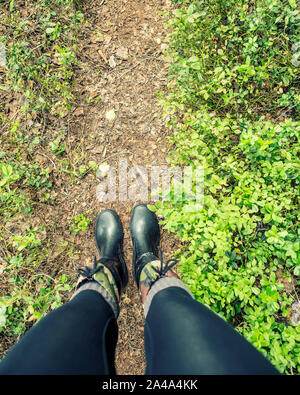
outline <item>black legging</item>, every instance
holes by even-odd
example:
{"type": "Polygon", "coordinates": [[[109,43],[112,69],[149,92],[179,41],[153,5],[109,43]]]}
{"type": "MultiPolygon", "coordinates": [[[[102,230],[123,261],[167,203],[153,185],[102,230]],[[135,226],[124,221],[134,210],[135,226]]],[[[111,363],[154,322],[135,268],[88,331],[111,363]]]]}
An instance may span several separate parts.
{"type": "MultiPolygon", "coordinates": [[[[279,373],[262,354],[258,351],[234,329],[223,320],[180,288],[172,286],[158,292],[154,297],[146,319],[145,330],[146,374],[275,374],[279,373]]],[[[118,333],[117,323],[112,310],[102,296],[95,291],[87,290],[81,292],[66,304],[50,313],[29,330],[9,352],[0,364],[0,374],[115,374],[114,359],[118,333]]]]}

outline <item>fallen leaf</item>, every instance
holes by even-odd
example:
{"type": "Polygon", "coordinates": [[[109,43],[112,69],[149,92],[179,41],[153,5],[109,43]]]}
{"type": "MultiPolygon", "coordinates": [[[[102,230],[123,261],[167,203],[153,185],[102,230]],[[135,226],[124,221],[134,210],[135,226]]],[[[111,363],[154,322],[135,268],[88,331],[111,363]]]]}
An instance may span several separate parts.
{"type": "Polygon", "coordinates": [[[100,165],[99,165],[96,175],[98,178],[102,178],[106,176],[107,176],[108,172],[110,168],[109,164],[106,162],[104,163],[100,165]]]}
{"type": "Polygon", "coordinates": [[[116,56],[120,59],[124,60],[128,60],[128,48],[123,47],[119,47],[121,48],[118,48],[116,52],[116,56]]]}
{"type": "Polygon", "coordinates": [[[109,59],[109,60],[108,62],[111,68],[115,68],[116,66],[116,64],[115,59],[113,54],[109,59]]]}
{"type": "Polygon", "coordinates": [[[80,107],[76,109],[73,113],[74,116],[79,116],[84,115],[84,109],[81,107],[80,107]]]}
{"type": "Polygon", "coordinates": [[[300,321],[300,302],[294,302],[292,306],[291,305],[292,315],[291,319],[292,321],[295,325],[298,325],[300,321]]]}
{"type": "Polygon", "coordinates": [[[112,110],[107,111],[105,115],[105,118],[110,121],[112,121],[116,119],[116,115],[114,109],[110,109],[112,110]]]}
{"type": "Polygon", "coordinates": [[[37,316],[33,315],[32,314],[28,320],[28,322],[36,321],[37,320],[37,316]]]}

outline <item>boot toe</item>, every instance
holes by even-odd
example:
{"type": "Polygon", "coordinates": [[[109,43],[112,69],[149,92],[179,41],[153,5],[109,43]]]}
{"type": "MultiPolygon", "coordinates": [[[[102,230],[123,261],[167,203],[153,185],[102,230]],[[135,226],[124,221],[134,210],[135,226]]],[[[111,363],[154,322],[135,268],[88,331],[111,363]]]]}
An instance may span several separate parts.
{"type": "Polygon", "coordinates": [[[116,212],[112,210],[104,210],[99,214],[96,222],[95,231],[96,244],[98,251],[100,255],[109,256],[117,256],[116,252],[118,251],[118,245],[122,243],[123,239],[123,228],[120,220],[116,212]]]}

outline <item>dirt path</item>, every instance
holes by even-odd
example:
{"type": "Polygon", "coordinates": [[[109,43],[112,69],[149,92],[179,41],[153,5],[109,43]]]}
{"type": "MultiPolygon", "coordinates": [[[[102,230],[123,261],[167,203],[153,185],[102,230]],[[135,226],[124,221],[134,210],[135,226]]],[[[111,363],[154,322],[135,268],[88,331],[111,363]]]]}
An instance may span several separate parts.
{"type": "MultiPolygon", "coordinates": [[[[84,11],[89,20],[82,33],[80,44],[81,59],[77,72],[77,96],[80,100],[80,105],[65,119],[61,121],[60,127],[67,131],[67,158],[73,163],[79,158],[84,158],[84,162],[95,161],[98,165],[104,162],[117,167],[120,156],[127,159],[129,168],[135,165],[145,166],[166,164],[165,158],[168,148],[166,138],[168,133],[161,119],[156,94],[166,87],[168,66],[162,54],[163,45],[161,41],[165,34],[164,19],[157,13],[170,7],[170,1],[146,0],[147,1],[122,0],[116,1],[112,0],[100,1],[89,1],[84,11]],[[106,120],[106,113],[113,110],[117,117],[112,121],[106,120]]],[[[56,182],[56,211],[45,214],[57,220],[53,236],[58,244],[61,238],[74,242],[76,254],[69,257],[60,257],[62,266],[60,270],[73,276],[77,268],[92,263],[91,259],[96,252],[93,237],[93,223],[86,232],[71,239],[65,232],[66,227],[62,222],[61,218],[68,222],[77,215],[91,210],[90,217],[95,218],[98,212],[105,208],[113,208],[119,213],[125,229],[125,256],[130,272],[130,280],[128,288],[122,297],[121,312],[119,319],[119,339],[117,348],[116,365],[118,374],[143,374],[145,369],[143,335],[144,319],[136,288],[131,275],[131,264],[132,248],[128,228],[130,213],[136,202],[130,201],[109,203],[100,203],[95,196],[96,180],[95,175],[90,173],[82,180],[69,183],[58,175],[56,182]]],[[[177,247],[167,234],[163,234],[162,246],[166,260],[171,258],[172,253],[177,247]]]]}

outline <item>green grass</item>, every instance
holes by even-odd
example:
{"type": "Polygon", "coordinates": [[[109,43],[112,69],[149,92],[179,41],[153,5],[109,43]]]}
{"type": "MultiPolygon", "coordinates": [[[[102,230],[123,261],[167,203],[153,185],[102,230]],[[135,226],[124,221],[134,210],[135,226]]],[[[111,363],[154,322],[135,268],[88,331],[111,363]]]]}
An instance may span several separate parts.
{"type": "Polygon", "coordinates": [[[31,115],[37,114],[40,110],[62,115],[71,108],[71,104],[74,99],[72,91],[72,84],[74,76],[73,67],[76,62],[76,43],[78,30],[83,19],[83,15],[74,9],[72,1],[50,1],[44,0],[37,2],[33,2],[25,8],[30,15],[23,16],[24,7],[15,1],[9,11],[5,12],[2,22],[6,29],[5,35],[0,37],[0,41],[4,44],[6,49],[7,65],[5,87],[22,93],[26,96],[25,110],[30,111],[31,115]]]}
{"type": "Polygon", "coordinates": [[[293,321],[291,308],[298,300],[298,292],[300,268],[298,211],[299,171],[299,89],[299,69],[295,66],[293,44],[299,42],[299,14],[294,1],[271,0],[251,2],[249,1],[179,1],[180,7],[167,17],[171,32],[166,40],[169,46],[168,57],[172,59],[168,95],[159,95],[171,130],[170,143],[174,149],[170,152],[168,160],[173,165],[204,167],[204,207],[199,212],[190,212],[191,202],[186,199],[181,202],[157,202],[157,212],[164,217],[163,225],[186,245],[179,253],[181,275],[198,300],[207,305],[237,328],[252,344],[264,353],[281,372],[294,374],[300,371],[300,329],[293,321]]]}
{"type": "MultiPolygon", "coordinates": [[[[51,198],[52,184],[51,170],[46,165],[35,161],[36,153],[42,154],[46,147],[59,158],[65,154],[65,135],[63,131],[58,132],[53,140],[44,133],[50,118],[68,114],[74,102],[74,68],[77,62],[77,43],[83,18],[83,14],[75,8],[72,0],[40,0],[25,3],[17,0],[0,4],[1,23],[5,28],[0,38],[2,45],[5,49],[6,66],[0,76],[0,88],[6,100],[14,99],[15,105],[8,114],[4,103],[0,104],[1,145],[0,150],[0,245],[1,259],[0,334],[5,345],[6,339],[14,339],[14,341],[45,314],[63,303],[64,296],[72,290],[74,285],[65,274],[51,275],[51,266],[47,265],[54,250],[60,250],[67,254],[72,253],[72,246],[65,240],[54,246],[46,234],[52,231],[51,224],[35,223],[39,218],[41,207],[51,208],[54,204],[51,198]]],[[[80,230],[84,229],[86,224],[79,223],[80,230]]]]}

